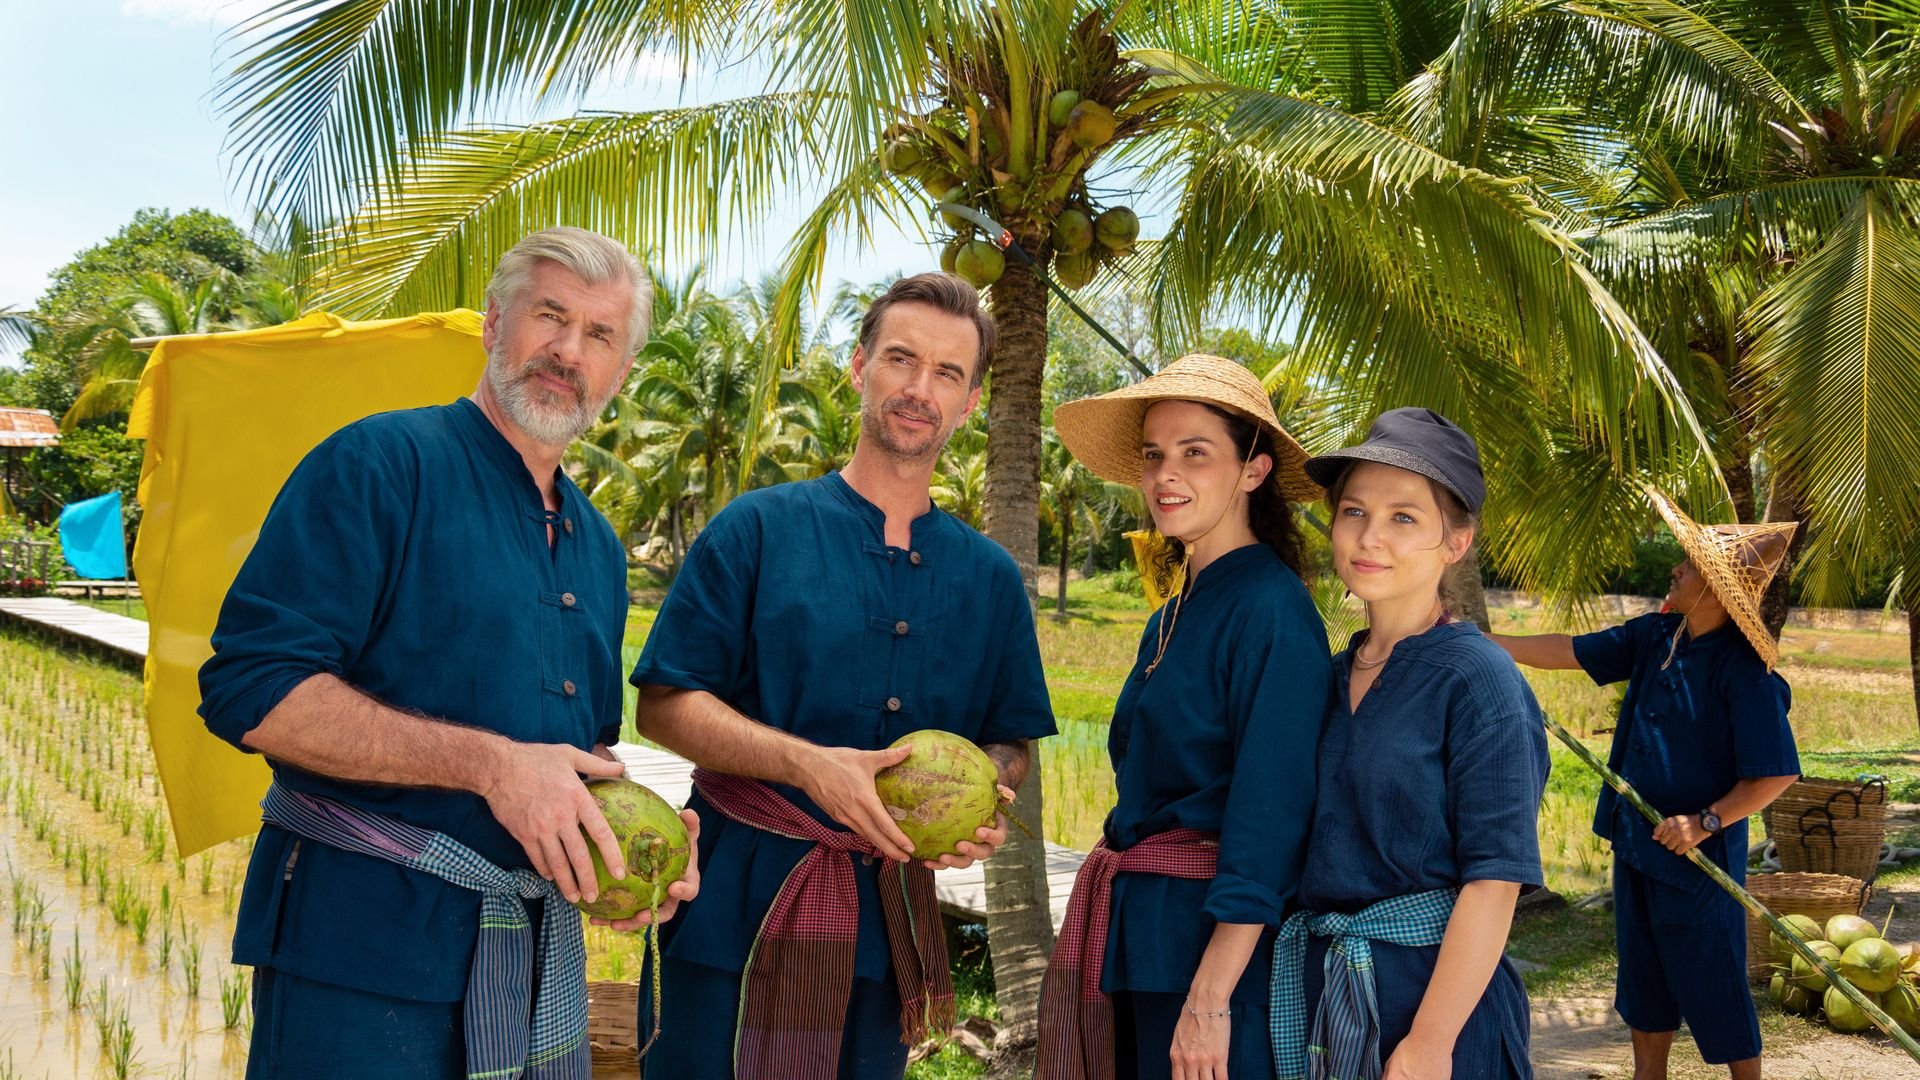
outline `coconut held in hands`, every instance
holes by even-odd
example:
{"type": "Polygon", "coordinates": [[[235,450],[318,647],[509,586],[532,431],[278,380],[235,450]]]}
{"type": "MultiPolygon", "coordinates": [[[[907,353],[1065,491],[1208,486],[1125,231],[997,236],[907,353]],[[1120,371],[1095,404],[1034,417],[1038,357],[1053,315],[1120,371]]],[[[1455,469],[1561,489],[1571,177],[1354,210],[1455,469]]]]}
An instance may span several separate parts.
{"type": "Polygon", "coordinates": [[[974,743],[950,732],[930,729],[905,734],[888,748],[913,747],[907,759],[876,774],[875,787],[888,812],[913,844],[913,857],[922,860],[936,860],[943,854],[954,853],[960,841],[976,842],[978,828],[995,826],[999,809],[998,770],[990,758],[974,743]]]}
{"type": "Polygon", "coordinates": [[[625,861],[626,877],[615,879],[610,875],[597,846],[589,839],[587,844],[597,879],[597,900],[577,902],[573,905],[587,915],[616,921],[630,919],[658,907],[667,900],[667,888],[685,874],[692,852],[687,826],[669,803],[645,786],[623,778],[595,780],[586,784],[617,840],[625,861]]]}

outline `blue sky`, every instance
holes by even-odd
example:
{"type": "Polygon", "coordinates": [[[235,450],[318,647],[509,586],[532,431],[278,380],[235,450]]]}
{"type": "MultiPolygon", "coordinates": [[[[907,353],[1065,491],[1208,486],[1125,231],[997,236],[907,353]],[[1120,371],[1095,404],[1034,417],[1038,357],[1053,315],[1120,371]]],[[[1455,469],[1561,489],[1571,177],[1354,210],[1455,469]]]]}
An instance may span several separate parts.
{"type": "MultiPolygon", "coordinates": [[[[222,69],[221,32],[264,4],[259,0],[25,0],[8,4],[8,61],[0,66],[0,106],[7,118],[6,153],[0,160],[0,306],[30,306],[45,287],[48,275],[80,251],[109,237],[142,207],[213,209],[244,223],[249,215],[243,192],[234,191],[222,147],[226,128],[213,110],[211,89],[222,69]]],[[[598,90],[582,104],[587,107],[641,109],[750,93],[759,85],[751,73],[696,74],[690,90],[655,76],[598,90]]],[[[893,270],[928,268],[935,257],[915,239],[889,229],[866,245],[846,244],[829,259],[824,282],[871,280],[893,270]]],[[[724,236],[710,265],[710,280],[724,284],[771,270],[784,237],[799,222],[800,194],[774,217],[765,235],[724,236]]]]}

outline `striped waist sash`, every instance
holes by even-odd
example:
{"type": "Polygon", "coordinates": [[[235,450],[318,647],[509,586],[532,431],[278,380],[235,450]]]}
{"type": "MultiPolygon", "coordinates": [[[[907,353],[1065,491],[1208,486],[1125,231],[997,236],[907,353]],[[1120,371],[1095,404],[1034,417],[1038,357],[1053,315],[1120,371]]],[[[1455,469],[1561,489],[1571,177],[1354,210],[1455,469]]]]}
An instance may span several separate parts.
{"type": "Polygon", "coordinates": [[[583,1080],[590,1075],[584,941],[580,916],[551,884],[529,869],[505,870],[448,836],[322,797],[296,792],[275,782],[261,803],[264,820],[308,840],[391,862],[483,894],[478,937],[464,1004],[468,1080],[583,1080]],[[543,923],[538,934],[539,994],[529,1009],[536,940],[521,899],[544,899],[543,923]]]}
{"type": "Polygon", "coordinates": [[[1218,835],[1189,829],[1174,829],[1147,838],[1121,852],[1101,841],[1089,854],[1078,875],[1043,984],[1040,1008],[1040,1040],[1035,1080],[1110,1080],[1116,1074],[1112,1005],[1100,988],[1110,919],[1112,881],[1119,872],[1140,872],[1190,879],[1211,879],[1217,871],[1218,835]]]}
{"type": "Polygon", "coordinates": [[[1440,889],[1383,900],[1352,914],[1297,912],[1284,923],[1274,945],[1270,1030],[1278,1080],[1377,1080],[1381,1075],[1380,1030],[1371,941],[1418,947],[1441,943],[1459,890],[1440,889]],[[1308,1042],[1303,973],[1309,937],[1332,938],[1324,960],[1324,985],[1308,1042]]]}

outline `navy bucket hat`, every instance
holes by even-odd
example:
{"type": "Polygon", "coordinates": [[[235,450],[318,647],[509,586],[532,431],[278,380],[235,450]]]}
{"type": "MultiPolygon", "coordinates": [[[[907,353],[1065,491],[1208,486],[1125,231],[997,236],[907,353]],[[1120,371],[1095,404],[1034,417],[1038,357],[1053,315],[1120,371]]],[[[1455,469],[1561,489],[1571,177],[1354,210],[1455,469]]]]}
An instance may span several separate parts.
{"type": "Polygon", "coordinates": [[[1310,479],[1329,488],[1347,468],[1360,461],[1370,461],[1394,466],[1426,477],[1442,485],[1462,502],[1468,511],[1477,515],[1485,501],[1486,491],[1477,448],[1471,436],[1439,413],[1424,408],[1408,407],[1383,412],[1370,427],[1366,439],[1358,445],[1311,457],[1303,466],[1310,479]]]}

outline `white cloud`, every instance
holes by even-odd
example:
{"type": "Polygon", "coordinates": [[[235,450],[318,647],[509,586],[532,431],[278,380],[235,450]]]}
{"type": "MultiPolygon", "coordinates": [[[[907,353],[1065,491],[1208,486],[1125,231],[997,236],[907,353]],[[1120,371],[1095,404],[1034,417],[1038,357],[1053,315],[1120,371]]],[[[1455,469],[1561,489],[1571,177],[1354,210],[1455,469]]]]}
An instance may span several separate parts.
{"type": "Polygon", "coordinates": [[[269,5],[270,0],[122,0],[121,13],[127,17],[153,20],[182,25],[210,24],[222,28],[237,25],[269,5]]]}

